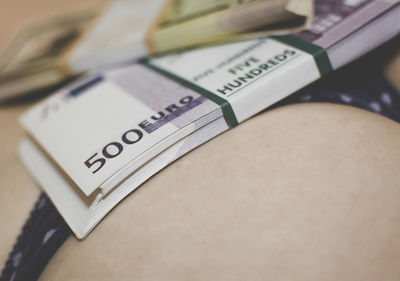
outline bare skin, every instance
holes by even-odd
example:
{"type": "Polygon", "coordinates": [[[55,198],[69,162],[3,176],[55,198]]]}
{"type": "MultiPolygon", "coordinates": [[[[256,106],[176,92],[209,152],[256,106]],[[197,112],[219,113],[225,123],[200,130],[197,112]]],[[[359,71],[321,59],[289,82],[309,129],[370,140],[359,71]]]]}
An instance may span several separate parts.
{"type": "Polygon", "coordinates": [[[400,52],[398,52],[387,64],[385,68],[385,73],[388,78],[392,84],[392,85],[396,87],[396,89],[400,89],[400,76],[399,72],[400,66],[400,52]]]}
{"type": "Polygon", "coordinates": [[[146,183],[113,210],[86,240],[80,241],[73,237],[69,238],[51,261],[40,280],[143,280],[364,280],[400,280],[400,133],[400,125],[382,117],[350,107],[325,104],[309,104],[283,107],[260,115],[211,141],[169,166],[146,183]]]}

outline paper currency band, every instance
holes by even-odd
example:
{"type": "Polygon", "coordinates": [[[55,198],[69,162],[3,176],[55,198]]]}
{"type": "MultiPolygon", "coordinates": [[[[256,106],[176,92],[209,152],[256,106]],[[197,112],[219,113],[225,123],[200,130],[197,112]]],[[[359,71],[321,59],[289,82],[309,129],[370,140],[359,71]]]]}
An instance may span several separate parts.
{"type": "MultiPolygon", "coordinates": [[[[177,82],[182,85],[187,87],[193,90],[219,105],[223,111],[224,117],[229,127],[232,128],[239,124],[229,101],[187,80],[154,65],[149,62],[149,59],[145,58],[140,61],[140,63],[177,82]]],[[[268,37],[312,55],[321,77],[333,69],[326,51],[324,48],[303,40],[297,38],[291,35],[286,35],[282,36],[272,36],[268,37]]]]}
{"type": "Polygon", "coordinates": [[[142,59],[140,63],[150,68],[171,79],[177,82],[182,85],[187,87],[195,91],[210,100],[214,102],[220,106],[223,112],[225,119],[227,123],[231,128],[239,124],[231,106],[229,102],[226,100],[205,89],[194,84],[180,77],[162,69],[149,63],[148,59],[142,59]]]}
{"type": "Polygon", "coordinates": [[[300,39],[294,36],[290,35],[283,35],[279,36],[270,36],[270,38],[274,39],[283,43],[294,47],[312,55],[318,68],[320,75],[322,76],[333,70],[333,68],[331,64],[327,53],[325,49],[319,46],[309,42],[300,39]]]}

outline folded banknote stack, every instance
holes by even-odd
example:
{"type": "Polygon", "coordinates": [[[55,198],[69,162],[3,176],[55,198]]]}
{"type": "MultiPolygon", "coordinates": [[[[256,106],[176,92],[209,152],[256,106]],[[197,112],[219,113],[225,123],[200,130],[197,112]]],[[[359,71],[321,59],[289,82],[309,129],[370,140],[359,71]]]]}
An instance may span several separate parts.
{"type": "Polygon", "coordinates": [[[69,77],[111,66],[115,64],[133,60],[145,55],[159,53],[201,45],[256,37],[261,35],[299,30],[310,25],[312,14],[312,0],[209,0],[205,1],[187,0],[182,1],[150,0],[113,0],[51,20],[30,25],[19,33],[0,56],[0,100],[59,83],[69,77]]]}
{"type": "MultiPolygon", "coordinates": [[[[188,152],[332,71],[354,60],[398,34],[400,30],[400,0],[317,0],[311,10],[309,1],[196,1],[170,1],[146,30],[144,24],[140,30],[127,35],[126,45],[97,41],[101,28],[110,29],[114,21],[110,8],[103,10],[85,34],[68,53],[70,58],[81,52],[82,71],[89,71],[84,78],[58,91],[29,110],[20,119],[27,133],[19,147],[20,157],[37,182],[41,185],[78,238],[84,238],[116,204],[156,173],[188,152]],[[160,56],[142,57],[137,63],[132,60],[147,53],[219,42],[228,39],[233,42],[203,46],[160,56]],[[120,61],[125,63],[99,71],[99,67],[120,61]],[[96,42],[91,53],[87,43],[96,42]],[[264,23],[265,14],[272,14],[264,23]],[[266,37],[265,32],[274,32],[266,37]]],[[[124,1],[112,3],[110,7],[128,4],[124,1]]],[[[139,6],[135,12],[140,21],[139,6]]],[[[126,7],[119,12],[129,14],[126,7]]]]}

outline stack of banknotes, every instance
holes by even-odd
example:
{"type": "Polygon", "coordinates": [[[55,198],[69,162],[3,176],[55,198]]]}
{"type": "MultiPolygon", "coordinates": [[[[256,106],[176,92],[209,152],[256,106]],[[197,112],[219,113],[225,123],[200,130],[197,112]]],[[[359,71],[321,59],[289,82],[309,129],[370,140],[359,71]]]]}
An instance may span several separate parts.
{"type": "MultiPolygon", "coordinates": [[[[90,14],[97,19],[69,53],[69,58],[77,58],[82,63],[79,71],[89,71],[84,78],[58,91],[29,110],[20,119],[27,133],[19,147],[20,157],[37,182],[41,185],[78,238],[84,238],[115,205],[157,172],[188,152],[332,71],[354,60],[398,34],[400,30],[400,0],[317,0],[313,3],[308,1],[187,1],[170,1],[157,16],[148,29],[143,25],[140,31],[127,34],[125,44],[99,37],[100,30],[110,30],[110,38],[119,38],[118,27],[112,35],[113,22],[123,27],[126,22],[115,19],[112,10],[117,9],[121,15],[137,15],[138,21],[157,6],[144,3],[133,12],[126,8],[133,3],[126,1],[113,2],[105,11],[90,14]],[[133,60],[147,53],[188,47],[192,49],[133,60]],[[222,44],[204,45],[222,40],[236,41],[222,44]],[[97,43],[89,47],[89,37],[97,43]],[[107,69],[98,71],[105,64],[107,69]],[[125,63],[108,66],[121,61],[125,63]],[[266,31],[274,34],[265,36],[266,31]]],[[[86,25],[81,13],[82,21],[74,20],[77,25],[86,25]]],[[[72,35],[63,40],[73,40],[72,35]]]]}
{"type": "Polygon", "coordinates": [[[0,56],[0,100],[59,83],[69,77],[135,59],[145,55],[165,52],[202,45],[257,37],[261,35],[299,30],[310,25],[312,14],[312,0],[209,0],[205,1],[189,0],[110,0],[110,1],[48,21],[33,23],[19,33],[0,56]]]}

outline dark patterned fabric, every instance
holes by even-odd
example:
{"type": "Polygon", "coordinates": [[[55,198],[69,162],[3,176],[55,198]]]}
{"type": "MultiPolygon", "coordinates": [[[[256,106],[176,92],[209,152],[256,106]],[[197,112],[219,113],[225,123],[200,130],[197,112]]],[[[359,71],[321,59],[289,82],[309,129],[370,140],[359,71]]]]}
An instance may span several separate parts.
{"type": "Polygon", "coordinates": [[[380,74],[370,79],[366,76],[364,81],[357,83],[343,83],[343,77],[334,77],[334,79],[328,79],[303,90],[283,100],[273,107],[276,107],[288,104],[311,102],[324,102],[348,105],[351,106],[356,107],[385,116],[395,121],[400,122],[400,95],[394,87],[389,83],[384,75],[380,74]]]}
{"type": "Polygon", "coordinates": [[[37,280],[50,259],[72,232],[66,224],[46,195],[42,192],[31,213],[29,218],[25,224],[20,235],[17,239],[12,251],[9,256],[1,275],[0,280],[15,281],[20,280],[22,281],[37,280]]]}
{"type": "MultiPolygon", "coordinates": [[[[42,194],[37,202],[16,243],[11,253],[0,278],[1,281],[21,281],[37,280],[40,274],[47,264],[53,255],[69,236],[72,233],[46,195],[42,194]]],[[[383,115],[400,123],[400,96],[383,75],[379,74],[369,78],[364,77],[359,81],[355,81],[354,74],[347,80],[343,75],[324,78],[319,82],[285,99],[274,106],[276,107],[288,104],[310,102],[325,102],[349,105],[357,107],[383,115]]]]}

